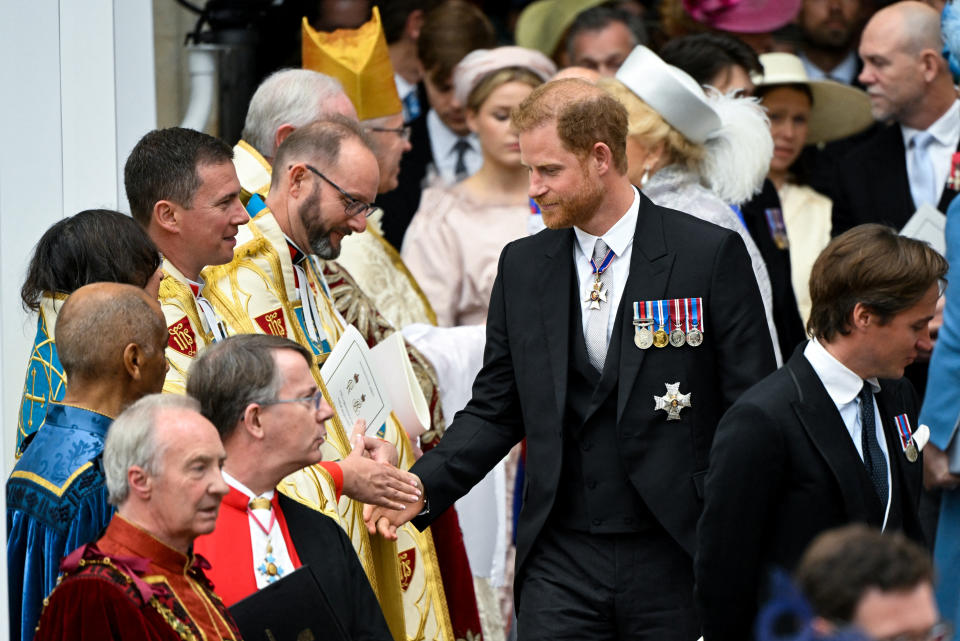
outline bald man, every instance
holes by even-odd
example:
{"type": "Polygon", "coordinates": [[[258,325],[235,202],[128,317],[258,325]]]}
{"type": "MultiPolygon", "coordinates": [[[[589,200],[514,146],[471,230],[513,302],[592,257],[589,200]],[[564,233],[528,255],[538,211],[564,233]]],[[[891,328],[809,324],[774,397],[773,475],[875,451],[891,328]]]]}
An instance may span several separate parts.
{"type": "Polygon", "coordinates": [[[610,639],[692,641],[701,635],[693,598],[693,554],[708,453],[719,418],[740,394],[775,368],[774,352],[746,248],[737,234],[653,203],[633,186],[626,174],[627,113],[622,105],[602,90],[577,78],[541,84],[511,113],[511,125],[518,131],[522,162],[530,171],[530,197],[536,200],[548,230],[505,246],[490,301],[484,364],[473,386],[473,398],[455,418],[439,445],[410,468],[423,481],[423,499],[403,513],[368,512],[368,527],[391,537],[392,526],[411,516],[420,528],[465,493],[525,437],[527,446],[526,479],[517,536],[515,592],[519,639],[610,639]],[[688,316],[677,316],[677,307],[695,310],[688,316]]]}
{"type": "Polygon", "coordinates": [[[167,369],[164,353],[168,333],[158,301],[136,286],[114,283],[95,283],[77,289],[63,305],[56,324],[57,350],[69,383],[62,402],[49,402],[45,423],[18,462],[7,483],[7,560],[10,583],[10,638],[15,641],[32,639],[44,598],[55,586],[61,558],[78,546],[94,541],[112,517],[113,509],[108,503],[101,459],[105,436],[115,416],[138,398],[161,390],[167,369]]]}
{"type": "Polygon", "coordinates": [[[921,205],[926,204],[943,211],[958,192],[948,179],[951,169],[951,158],[960,141],[960,106],[946,62],[940,52],[942,48],[938,13],[928,5],[911,0],[893,4],[877,12],[865,27],[858,52],[864,64],[859,80],[869,92],[874,119],[888,125],[840,160],[836,176],[833,213],[833,236],[861,223],[878,222],[900,229],[921,205]]]}

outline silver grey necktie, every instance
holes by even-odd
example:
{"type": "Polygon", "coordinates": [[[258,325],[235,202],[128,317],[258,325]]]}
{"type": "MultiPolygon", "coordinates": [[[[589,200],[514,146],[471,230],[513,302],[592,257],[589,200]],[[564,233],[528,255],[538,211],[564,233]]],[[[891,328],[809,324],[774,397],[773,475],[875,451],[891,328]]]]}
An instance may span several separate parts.
{"type": "Polygon", "coordinates": [[[908,144],[909,152],[912,156],[913,166],[915,174],[910,184],[911,192],[915,207],[919,208],[922,204],[926,203],[936,207],[940,196],[940,189],[936,182],[935,171],[932,158],[930,154],[930,145],[936,140],[928,131],[922,131],[915,134],[908,144]]]}
{"type": "Polygon", "coordinates": [[[615,257],[603,240],[598,238],[595,245],[592,260],[594,271],[590,285],[590,290],[588,296],[590,303],[586,312],[588,316],[585,340],[589,360],[595,369],[602,372],[608,347],[607,336],[607,330],[609,315],[608,286],[613,283],[612,274],[612,261],[615,257]]]}

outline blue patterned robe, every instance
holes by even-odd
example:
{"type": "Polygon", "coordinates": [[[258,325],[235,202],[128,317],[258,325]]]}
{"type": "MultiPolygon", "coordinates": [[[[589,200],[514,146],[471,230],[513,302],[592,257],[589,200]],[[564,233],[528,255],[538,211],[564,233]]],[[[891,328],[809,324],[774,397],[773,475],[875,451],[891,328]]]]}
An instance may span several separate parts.
{"type": "Polygon", "coordinates": [[[76,548],[95,541],[112,517],[113,507],[108,504],[101,459],[105,436],[113,418],[85,409],[49,401],[44,424],[17,463],[7,483],[7,560],[9,580],[10,641],[28,641],[32,639],[45,597],[55,586],[61,558],[76,548]]]}
{"type": "Polygon", "coordinates": [[[43,425],[46,415],[47,400],[60,401],[65,393],[66,377],[58,357],[54,334],[55,323],[60,308],[66,299],[66,295],[46,293],[41,297],[36,336],[28,363],[20,406],[16,444],[16,456],[20,457],[24,448],[24,440],[43,425]]]}

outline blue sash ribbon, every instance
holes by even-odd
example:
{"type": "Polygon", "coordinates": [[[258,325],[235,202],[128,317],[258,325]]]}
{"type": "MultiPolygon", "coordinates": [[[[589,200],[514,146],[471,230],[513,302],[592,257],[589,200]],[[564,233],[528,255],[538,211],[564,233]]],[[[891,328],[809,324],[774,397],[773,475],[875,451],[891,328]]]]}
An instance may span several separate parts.
{"type": "Polygon", "coordinates": [[[912,438],[912,432],[907,414],[902,414],[894,417],[894,420],[898,428],[898,432],[902,443],[902,446],[905,450],[912,438]]]}
{"type": "Polygon", "coordinates": [[[590,262],[592,269],[592,274],[602,274],[609,266],[615,256],[613,250],[611,249],[604,258],[599,267],[595,264],[595,261],[591,257],[590,262]]]}
{"type": "Polygon", "coordinates": [[[653,306],[653,313],[654,323],[657,330],[666,330],[670,317],[669,303],[664,307],[664,300],[657,300],[653,306]]]}

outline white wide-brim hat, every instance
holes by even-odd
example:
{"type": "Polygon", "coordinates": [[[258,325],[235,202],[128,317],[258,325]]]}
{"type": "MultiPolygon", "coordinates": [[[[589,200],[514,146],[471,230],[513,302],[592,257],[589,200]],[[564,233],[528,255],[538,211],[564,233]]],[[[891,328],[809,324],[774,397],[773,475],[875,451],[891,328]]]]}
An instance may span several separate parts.
{"type": "Polygon", "coordinates": [[[696,81],[684,71],[665,62],[651,50],[639,44],[625,60],[616,74],[616,78],[653,109],[669,124],[691,142],[702,145],[711,134],[721,127],[721,119],[707,101],[706,95],[696,81]]]}
{"type": "Polygon", "coordinates": [[[807,144],[827,142],[850,136],[865,130],[874,123],[869,97],[863,90],[830,80],[810,80],[800,58],[790,53],[767,53],[759,56],[763,69],[763,77],[756,76],[752,79],[757,87],[779,85],[802,84],[810,88],[813,100],[808,125],[807,144]]]}

